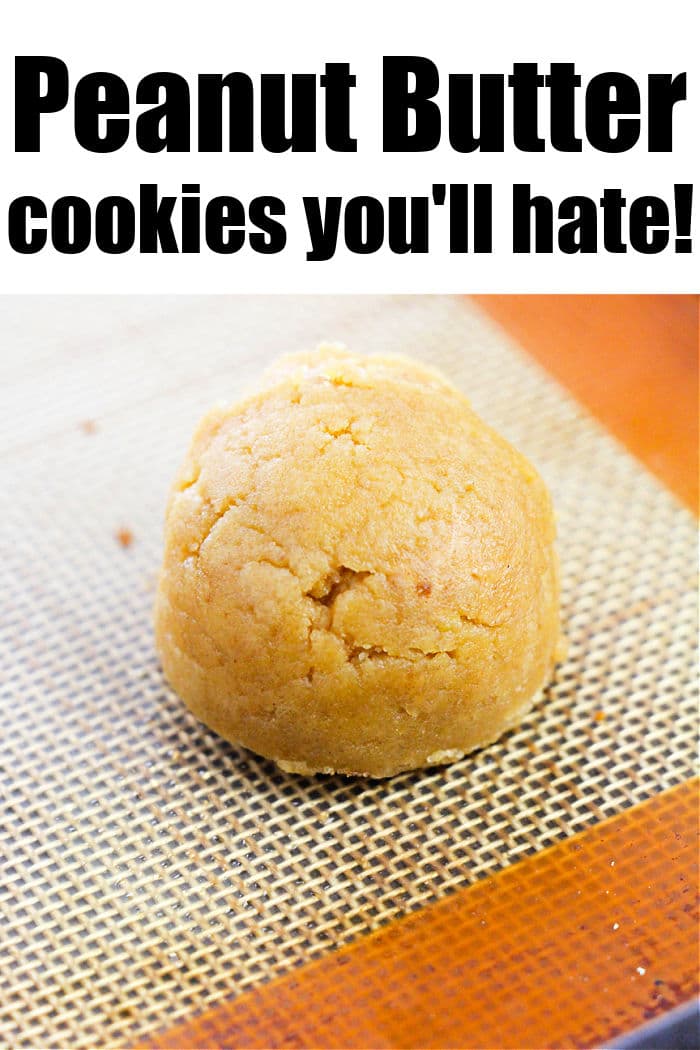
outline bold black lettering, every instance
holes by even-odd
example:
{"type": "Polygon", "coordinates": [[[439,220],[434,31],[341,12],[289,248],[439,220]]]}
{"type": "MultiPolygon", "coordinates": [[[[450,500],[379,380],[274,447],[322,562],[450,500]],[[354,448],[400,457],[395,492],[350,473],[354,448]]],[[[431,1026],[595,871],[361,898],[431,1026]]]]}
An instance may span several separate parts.
{"type": "Polygon", "coordinates": [[[461,254],[469,252],[468,234],[469,230],[469,188],[467,184],[450,184],[449,206],[450,222],[450,254],[461,254]]]}
{"type": "Polygon", "coordinates": [[[21,196],[11,202],[8,213],[8,237],[10,245],[14,251],[23,254],[33,254],[39,251],[45,246],[47,239],[46,228],[29,228],[29,222],[33,219],[47,219],[47,209],[42,199],[32,196],[21,196]]]}
{"type": "Polygon", "coordinates": [[[543,152],[545,148],[545,140],[538,135],[538,89],[544,85],[544,78],[539,74],[537,63],[513,63],[513,73],[508,78],[508,86],[513,89],[513,137],[516,148],[526,152],[543,152]]]}
{"type": "Polygon", "coordinates": [[[424,254],[428,252],[429,236],[429,202],[427,197],[412,197],[408,200],[404,197],[388,197],[388,242],[390,250],[396,254],[424,254]],[[409,208],[410,210],[410,233],[409,228],[409,208]]]}
{"type": "Polygon", "coordinates": [[[228,129],[226,149],[230,152],[252,152],[254,148],[254,92],[251,77],[241,72],[233,72],[224,77],[217,74],[201,74],[198,78],[198,151],[203,152],[223,152],[223,94],[226,89],[228,103],[228,129]]]}
{"type": "Polygon", "coordinates": [[[514,184],[513,189],[513,253],[532,253],[531,232],[531,217],[534,212],[535,224],[535,252],[546,254],[553,252],[553,206],[551,200],[544,196],[530,196],[530,184],[514,184]]]}
{"type": "Polygon", "coordinates": [[[559,250],[566,254],[574,254],[579,253],[588,254],[597,252],[597,228],[598,216],[595,202],[586,196],[571,196],[564,199],[561,203],[558,210],[558,219],[570,219],[560,227],[558,233],[558,244],[559,250]]]}
{"type": "Polygon", "coordinates": [[[88,202],[79,196],[64,196],[56,200],[51,210],[51,241],[54,248],[62,254],[78,254],[86,250],[90,243],[91,237],[91,211],[88,202]]]}
{"type": "Polygon", "coordinates": [[[494,74],[484,74],[479,79],[479,134],[475,130],[474,78],[472,74],[451,74],[449,78],[449,141],[454,150],[461,153],[468,153],[478,150],[482,152],[502,152],[504,148],[504,76],[494,74]]]}
{"type": "Polygon", "coordinates": [[[575,133],[575,91],[581,84],[581,77],[576,74],[574,63],[551,63],[550,72],[543,80],[550,90],[550,133],[551,143],[555,150],[566,152],[580,152],[582,148],[582,141],[575,133]]]}
{"type": "Polygon", "coordinates": [[[136,140],[140,149],[148,153],[157,153],[163,150],[170,152],[188,152],[190,147],[190,96],[188,83],[182,76],[169,72],[156,72],[146,76],[139,82],[136,93],[136,104],[145,104],[153,106],[138,116],[136,123],[136,140]],[[161,103],[161,92],[165,96],[161,103]]]}
{"type": "Polygon", "coordinates": [[[439,75],[437,67],[428,59],[420,56],[391,56],[383,58],[383,152],[420,152],[434,150],[440,142],[441,130],[441,116],[437,104],[431,101],[439,89],[439,75]],[[412,110],[415,115],[415,131],[409,131],[409,114],[412,110]],[[415,77],[415,88],[411,91],[409,84],[409,76],[415,77]]]}
{"type": "Polygon", "coordinates": [[[199,194],[200,188],[199,184],[182,184],[181,217],[181,240],[180,249],[182,253],[195,254],[200,252],[200,199],[199,194]],[[188,194],[197,194],[192,197],[188,194]]]}
{"type": "Polygon", "coordinates": [[[291,149],[292,152],[314,152],[316,148],[316,77],[312,74],[291,74],[291,119],[290,136],[286,135],[286,79],[284,74],[261,74],[260,137],[263,147],[270,152],[281,153],[291,149]]]}
{"type": "Polygon", "coordinates": [[[640,130],[640,96],[639,89],[634,79],[625,74],[617,72],[606,72],[594,76],[587,86],[585,104],[586,135],[590,143],[595,149],[608,153],[618,153],[627,151],[635,145],[639,138],[640,130]],[[611,126],[611,116],[624,113],[635,115],[625,119],[618,117],[615,130],[611,126]]]}
{"type": "Polygon", "coordinates": [[[474,253],[490,253],[492,249],[492,232],[493,228],[492,213],[492,186],[488,184],[475,184],[473,188],[474,234],[474,253]]]}
{"type": "Polygon", "coordinates": [[[102,154],[116,151],[124,145],[129,136],[129,93],[127,85],[120,77],[108,72],[97,72],[88,74],[79,80],[75,88],[74,105],[74,126],[76,139],[83,148],[92,152],[102,154]],[[119,118],[113,117],[102,122],[100,118],[109,114],[127,114],[119,118]]]}
{"type": "Polygon", "coordinates": [[[135,238],[135,210],[131,200],[121,196],[109,196],[99,201],[95,210],[95,243],[102,252],[109,254],[120,254],[130,250],[133,246],[135,238]]]}
{"type": "Polygon", "coordinates": [[[229,196],[218,196],[211,199],[205,208],[205,239],[208,246],[211,250],[220,254],[232,254],[238,252],[243,246],[245,242],[245,210],[240,200],[229,196]]]}
{"type": "Polygon", "coordinates": [[[172,217],[177,198],[170,196],[160,198],[157,184],[142,184],[140,188],[139,209],[139,234],[140,252],[147,254],[156,253],[160,250],[165,253],[178,253],[179,249],[172,225],[172,217]]]}
{"type": "Polygon", "coordinates": [[[15,61],[15,152],[38,152],[40,148],[40,124],[41,114],[57,112],[64,108],[68,102],[69,86],[68,69],[64,62],[54,56],[16,56],[15,61]],[[48,79],[46,92],[42,93],[42,73],[48,79]]]}
{"type": "Polygon", "coordinates": [[[645,254],[655,254],[661,252],[667,247],[670,238],[669,229],[669,209],[664,200],[656,196],[643,196],[634,200],[630,206],[629,213],[629,238],[631,247],[637,252],[645,254]]]}
{"type": "Polygon", "coordinates": [[[622,237],[622,215],[627,203],[620,189],[614,188],[605,188],[600,201],[600,206],[603,211],[603,237],[604,247],[607,252],[618,254],[624,254],[627,250],[627,246],[622,237]]]}
{"type": "Polygon", "coordinates": [[[687,78],[685,72],[674,77],[669,74],[650,74],[648,90],[648,151],[653,152],[671,152],[673,147],[673,108],[677,102],[687,100],[687,78]]]}
{"type": "Polygon", "coordinates": [[[344,220],[345,243],[350,251],[357,254],[372,254],[380,248],[384,239],[384,210],[380,201],[370,196],[359,196],[350,199],[345,207],[344,220]]]}
{"type": "Polygon", "coordinates": [[[258,253],[265,254],[274,254],[282,251],[286,243],[286,228],[271,216],[285,214],[285,205],[279,198],[272,196],[255,197],[250,203],[249,210],[250,221],[262,232],[251,233],[250,238],[251,247],[258,253]]]}
{"type": "Polygon", "coordinates": [[[320,76],[320,85],[325,91],[325,141],[329,148],[336,152],[357,152],[357,140],[350,135],[350,89],[356,86],[356,77],[350,73],[349,63],[325,63],[325,73],[320,76]]]}
{"type": "Polygon", "coordinates": [[[693,184],[674,184],[674,198],[676,229],[675,252],[686,254],[692,252],[692,240],[691,236],[693,184]]]}
{"type": "Polygon", "coordinates": [[[337,245],[342,201],[341,197],[326,197],[324,215],[321,214],[321,207],[319,198],[313,197],[304,197],[303,201],[307,225],[311,243],[311,250],[306,252],[306,260],[311,261],[326,261],[334,256],[337,245]]]}

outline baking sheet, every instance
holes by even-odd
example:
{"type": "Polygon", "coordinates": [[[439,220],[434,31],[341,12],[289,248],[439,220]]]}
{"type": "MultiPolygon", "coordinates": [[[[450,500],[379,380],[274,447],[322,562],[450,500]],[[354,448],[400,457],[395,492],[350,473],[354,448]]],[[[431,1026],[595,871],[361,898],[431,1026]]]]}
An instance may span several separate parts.
{"type": "Polygon", "coordinates": [[[0,754],[0,1040],[12,1046],[120,1045],[261,981],[687,778],[694,769],[696,729],[696,526],[691,516],[473,306],[457,300],[428,297],[177,297],[0,299],[0,457],[4,508],[0,529],[2,748],[0,754]],[[272,357],[326,340],[343,340],[355,351],[402,351],[442,368],[468,393],[476,409],[532,458],[551,487],[559,518],[564,617],[570,652],[545,697],[522,727],[485,751],[451,766],[374,783],[337,777],[299,778],[218,739],[194,720],[164,684],[153,651],[150,620],[167,488],[197,419],[215,401],[234,397],[272,357]]]}

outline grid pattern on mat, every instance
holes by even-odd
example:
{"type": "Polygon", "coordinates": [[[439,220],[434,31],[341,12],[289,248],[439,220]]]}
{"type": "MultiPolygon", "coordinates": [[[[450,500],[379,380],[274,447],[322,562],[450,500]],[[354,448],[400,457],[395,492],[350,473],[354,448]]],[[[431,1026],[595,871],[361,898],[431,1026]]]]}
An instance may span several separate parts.
{"type": "Polygon", "coordinates": [[[537,1050],[544,1047],[599,1047],[698,994],[698,781],[691,779],[559,843],[350,944],[157,1035],[145,1045],[154,1050],[188,1047],[302,1048],[403,1048],[490,1047],[537,1050]]]}
{"type": "Polygon", "coordinates": [[[442,298],[61,298],[0,300],[0,467],[5,506],[0,525],[0,680],[3,736],[0,759],[0,1044],[81,1047],[124,1044],[276,974],[687,778],[694,768],[697,704],[695,677],[697,615],[695,522],[654,480],[472,306],[442,298]],[[194,720],[164,684],[153,652],[150,618],[167,488],[199,415],[217,400],[232,398],[279,352],[304,348],[323,339],[341,340],[357,351],[402,350],[443,369],[469,394],[477,410],[533,459],[551,488],[559,519],[564,618],[570,652],[546,695],[521,728],[478,755],[452,765],[376,783],[340,778],[298,778],[220,740],[194,720]],[[121,528],[134,538],[126,547],[115,536],[121,528]]]}

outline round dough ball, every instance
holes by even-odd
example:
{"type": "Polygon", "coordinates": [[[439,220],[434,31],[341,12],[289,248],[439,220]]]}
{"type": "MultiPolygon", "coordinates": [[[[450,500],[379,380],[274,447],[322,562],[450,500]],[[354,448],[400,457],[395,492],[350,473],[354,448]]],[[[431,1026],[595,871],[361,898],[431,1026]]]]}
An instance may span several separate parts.
{"type": "Polygon", "coordinates": [[[559,640],[559,589],[553,513],[546,487],[530,463],[473,412],[464,396],[435,371],[401,357],[355,356],[333,346],[283,359],[267,373],[265,389],[237,404],[211,411],[200,424],[171,496],[166,517],[165,551],[155,610],[157,645],[168,680],[197,717],[225,737],[270,758],[289,771],[389,776],[406,769],[452,760],[489,743],[521,720],[551,676],[559,640]]]}

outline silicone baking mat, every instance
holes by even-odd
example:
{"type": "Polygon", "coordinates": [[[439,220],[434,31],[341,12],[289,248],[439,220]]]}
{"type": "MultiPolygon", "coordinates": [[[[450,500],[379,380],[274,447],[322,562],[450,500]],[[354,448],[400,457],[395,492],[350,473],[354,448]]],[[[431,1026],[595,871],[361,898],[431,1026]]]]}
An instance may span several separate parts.
{"type": "Polygon", "coordinates": [[[618,445],[472,305],[441,298],[65,298],[0,300],[0,444],[5,507],[0,527],[2,742],[0,860],[0,1041],[13,1046],[124,1045],[282,972],[687,779],[694,771],[696,731],[696,527],[693,519],[618,445]],[[359,351],[402,351],[440,367],[467,392],[477,410],[533,458],[549,485],[558,511],[568,655],[546,695],[521,728],[481,753],[453,765],[375,783],[335,777],[299,778],[220,740],[193,719],[163,682],[153,651],[150,618],[167,488],[199,415],[217,400],[232,398],[278,353],[338,339],[359,351]]]}
{"type": "Polygon", "coordinates": [[[698,833],[697,781],[691,779],[675,787],[407,915],[354,942],[162,1032],[146,1043],[143,1050],[180,1050],[184,1047],[231,1047],[300,1050],[311,1047],[404,1050],[483,1048],[505,1050],[612,1047],[611,1036],[639,1031],[641,1022],[656,1018],[656,1039],[646,1046],[690,1050],[698,1044],[692,1037],[671,1041],[657,1026],[676,1017],[675,1004],[687,1012],[698,983],[697,933],[698,833]]]}

